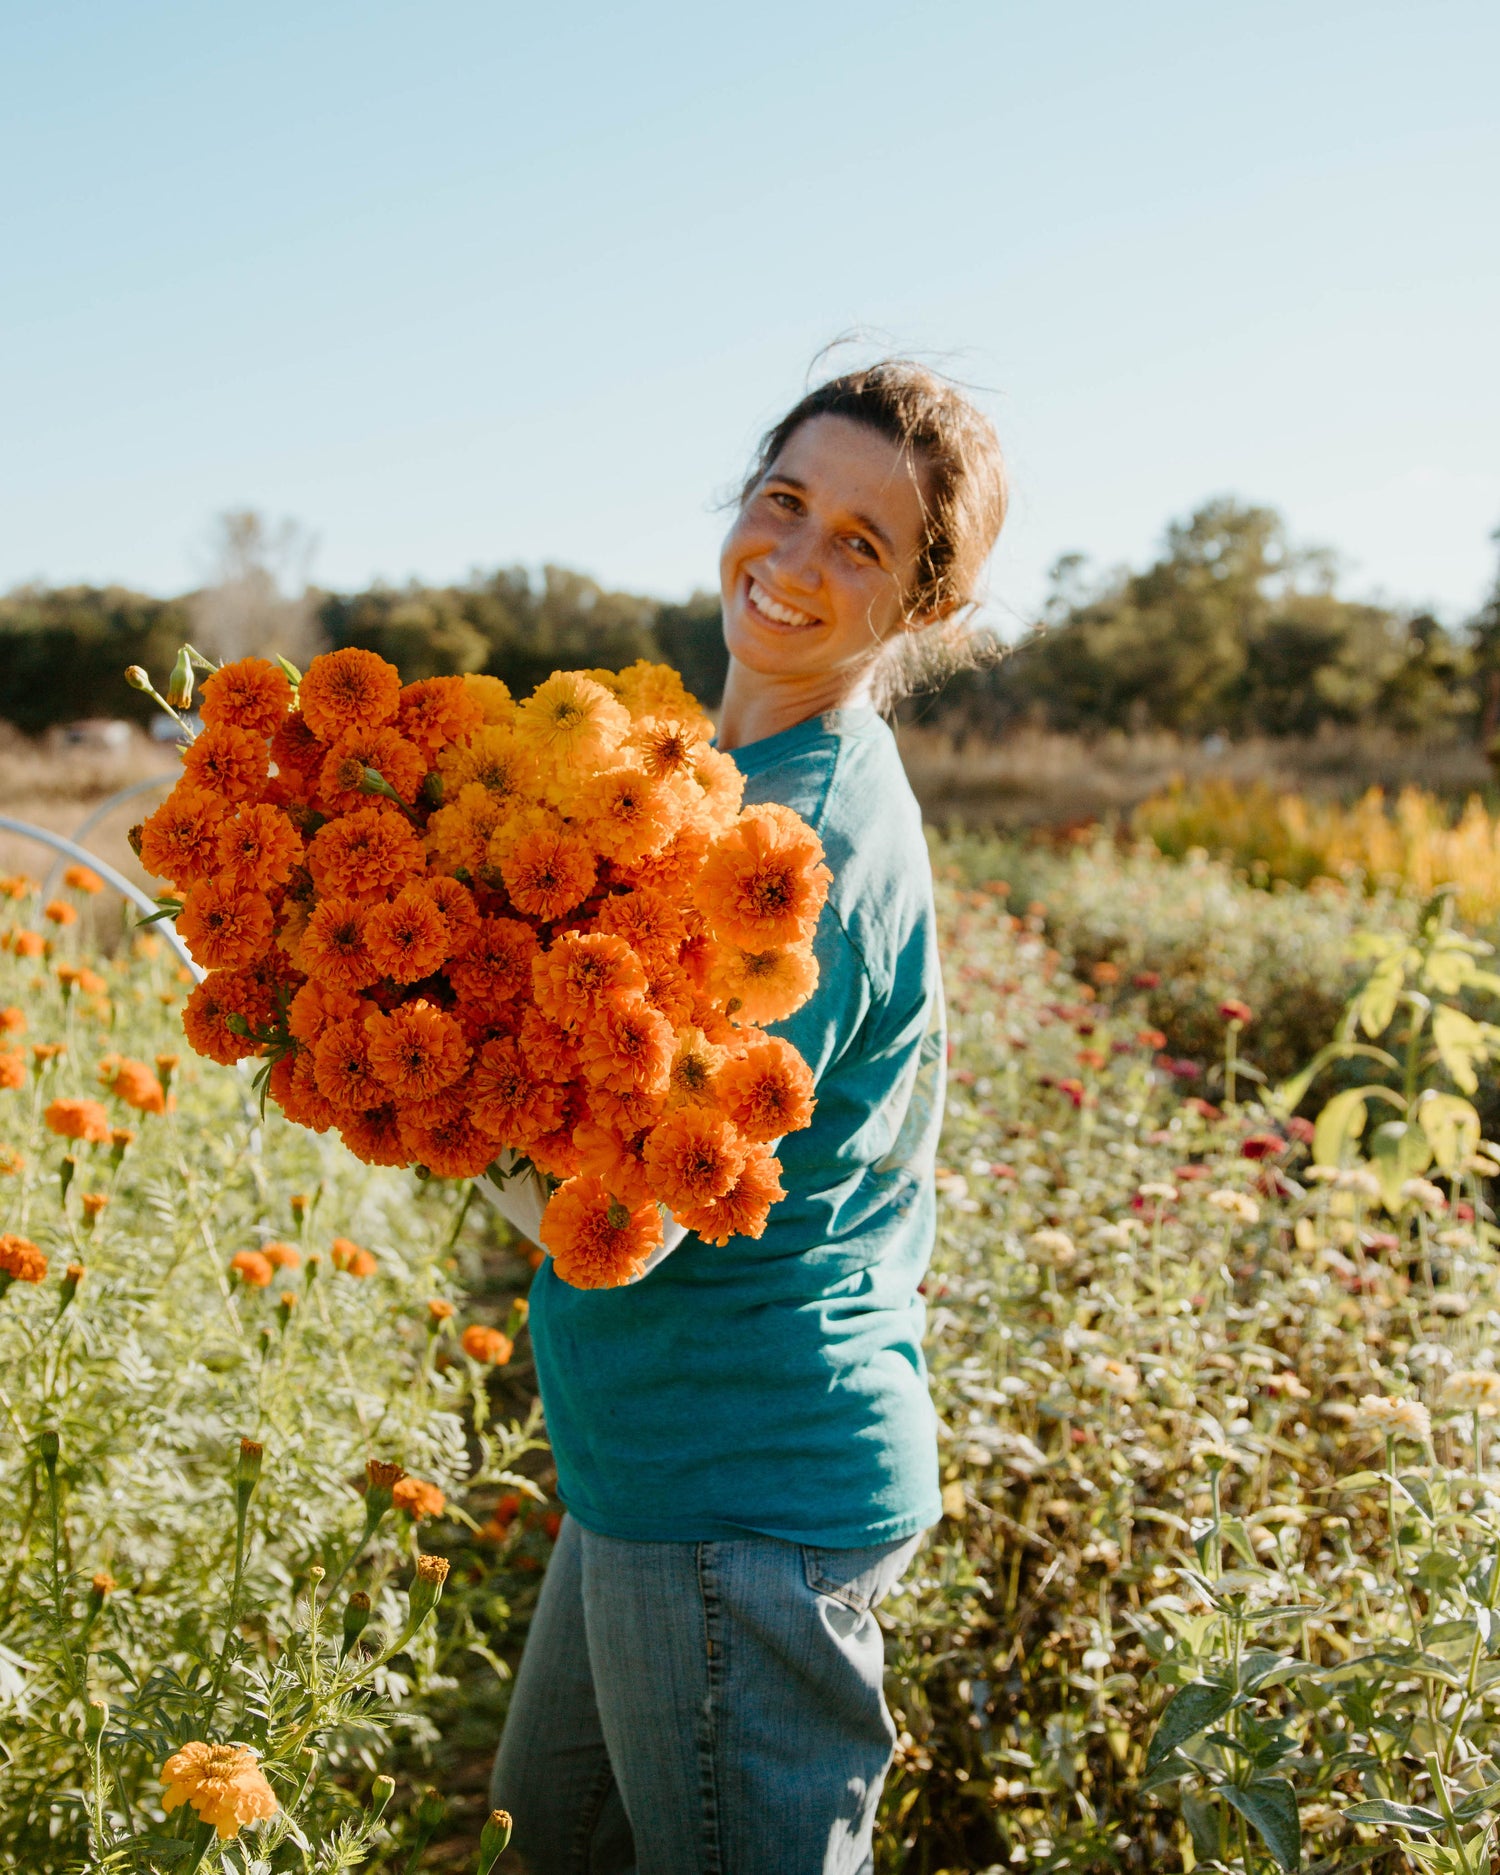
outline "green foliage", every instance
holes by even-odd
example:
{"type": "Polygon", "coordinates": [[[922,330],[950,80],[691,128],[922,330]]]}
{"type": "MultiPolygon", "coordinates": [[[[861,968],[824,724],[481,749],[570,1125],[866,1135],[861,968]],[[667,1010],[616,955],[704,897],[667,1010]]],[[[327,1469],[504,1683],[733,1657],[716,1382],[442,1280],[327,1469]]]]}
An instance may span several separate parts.
{"type": "Polygon", "coordinates": [[[26,733],[37,733],[54,723],[95,716],[125,717],[145,722],[157,713],[148,698],[126,687],[120,673],[130,664],[169,669],[181,639],[191,635],[184,601],[159,600],[118,588],[75,587],[63,589],[24,588],[0,598],[0,689],[5,717],[26,733]]]}

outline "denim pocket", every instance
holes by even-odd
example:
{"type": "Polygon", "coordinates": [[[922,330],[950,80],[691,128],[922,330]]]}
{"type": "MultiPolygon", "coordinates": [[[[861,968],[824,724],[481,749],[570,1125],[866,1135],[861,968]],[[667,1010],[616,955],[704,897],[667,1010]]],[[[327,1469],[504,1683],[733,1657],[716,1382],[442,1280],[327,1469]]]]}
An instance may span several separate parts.
{"type": "Polygon", "coordinates": [[[920,1535],[886,1544],[859,1548],[829,1548],[801,1545],[806,1583],[816,1593],[827,1595],[859,1613],[866,1613],[880,1602],[900,1578],[920,1540],[920,1535]]]}

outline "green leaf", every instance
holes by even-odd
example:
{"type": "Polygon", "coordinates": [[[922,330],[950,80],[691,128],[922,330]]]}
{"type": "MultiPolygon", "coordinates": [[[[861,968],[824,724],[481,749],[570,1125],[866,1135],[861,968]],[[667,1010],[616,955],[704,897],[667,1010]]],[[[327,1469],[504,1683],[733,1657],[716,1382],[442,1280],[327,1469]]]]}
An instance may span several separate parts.
{"type": "Polygon", "coordinates": [[[1370,1162],[1381,1182],[1382,1194],[1388,1210],[1394,1214],[1402,1208],[1401,1188],[1407,1180],[1419,1176],[1431,1163],[1432,1149],[1425,1132],[1403,1120],[1385,1121],[1376,1128],[1369,1141],[1370,1162]]]}
{"type": "Polygon", "coordinates": [[[1417,1118],[1432,1148],[1434,1157],[1443,1172],[1453,1175],[1478,1147],[1481,1131],[1480,1118],[1472,1104],[1456,1095],[1429,1090],[1421,1096],[1417,1106],[1417,1118]]]}
{"type": "Polygon", "coordinates": [[[1366,1101],[1380,1097],[1403,1109],[1406,1103],[1401,1095],[1390,1089],[1372,1084],[1345,1090],[1334,1096],[1321,1111],[1315,1123],[1313,1158],[1316,1163],[1335,1167],[1340,1165],[1346,1143],[1360,1136],[1366,1123],[1366,1101]]]}
{"type": "Polygon", "coordinates": [[[1290,1782],[1281,1778],[1265,1778],[1243,1786],[1226,1783],[1220,1787],[1221,1793],[1258,1831],[1280,1868],[1289,1872],[1301,1866],[1301,1832],[1296,1794],[1290,1782]]]}
{"type": "Polygon", "coordinates": [[[1445,1820],[1440,1814],[1423,1806],[1399,1804],[1386,1799],[1375,1799],[1360,1803],[1343,1812],[1346,1820],[1360,1823],[1387,1824],[1410,1829],[1437,1831],[1445,1828],[1445,1820]]]}
{"type": "Polygon", "coordinates": [[[1338,1040],[1325,1045],[1299,1074],[1276,1088],[1268,1098],[1268,1104],[1277,1112],[1288,1115],[1294,1113],[1314,1080],[1324,1067],[1337,1060],[1364,1057],[1374,1060],[1387,1069],[1396,1070],[1400,1065],[1394,1056],[1384,1050],[1366,1043],[1338,1040]]]}
{"type": "Polygon", "coordinates": [[[1224,1716],[1236,1702],[1234,1692],[1225,1686],[1196,1681],[1177,1692],[1164,1710],[1148,1750],[1147,1765],[1149,1769],[1180,1746],[1224,1716]]]}
{"type": "Polygon", "coordinates": [[[1432,1021],[1433,1038],[1444,1067],[1457,1086],[1466,1094],[1476,1093],[1478,1086],[1476,1064],[1484,1060],[1489,1052],[1486,1028],[1457,1008],[1447,1004],[1436,1007],[1432,1021]]]}
{"type": "Polygon", "coordinates": [[[1386,1474],[1379,1472],[1366,1470],[1353,1473],[1339,1480],[1332,1488],[1341,1491],[1356,1491],[1369,1489],[1387,1482],[1386,1474]]]}
{"type": "Polygon", "coordinates": [[[1484,1811],[1500,1806],[1500,1782],[1493,1782],[1476,1791],[1469,1794],[1453,1806],[1455,1818],[1461,1823],[1471,1822],[1484,1811]]]}

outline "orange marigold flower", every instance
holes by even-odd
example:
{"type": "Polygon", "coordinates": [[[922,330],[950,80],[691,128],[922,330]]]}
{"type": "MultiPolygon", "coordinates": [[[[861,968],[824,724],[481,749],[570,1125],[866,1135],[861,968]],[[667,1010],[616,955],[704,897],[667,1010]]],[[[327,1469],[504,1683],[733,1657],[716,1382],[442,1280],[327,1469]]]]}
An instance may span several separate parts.
{"type": "MultiPolygon", "coordinates": [[[[102,1193],[81,1193],[81,1205],[86,1218],[91,1222],[96,1219],[111,1202],[110,1194],[102,1193]]],[[[81,1265],[70,1265],[69,1270],[81,1269],[81,1265]]]]}
{"type": "Polygon", "coordinates": [[[16,955],[27,958],[35,958],[43,955],[46,948],[46,940],[38,933],[30,931],[19,931],[12,934],[7,945],[16,955]]]}
{"type": "Polygon", "coordinates": [[[64,884],[70,888],[81,891],[90,896],[96,895],[104,890],[104,882],[92,869],[80,864],[74,864],[67,867],[63,876],[64,884]]]}
{"type": "Polygon", "coordinates": [[[25,1085],[27,1073],[26,1061],[23,1054],[18,1051],[8,1050],[0,1050],[0,1089],[17,1089],[25,1085]]]}
{"type": "Polygon", "coordinates": [[[581,1071],[576,1040],[568,1031],[544,1015],[533,1004],[524,1009],[521,1016],[520,1039],[528,1063],[536,1074],[551,1081],[565,1083],[573,1080],[581,1071]]]}
{"type": "Polygon", "coordinates": [[[534,956],[531,963],[532,986],[537,1007],[551,1020],[569,1029],[588,1024],[605,1005],[625,998],[640,999],[648,980],[640,960],[623,938],[598,932],[583,934],[570,932],[557,938],[547,953],[534,956]]]}
{"type": "Polygon", "coordinates": [[[668,1104],[673,1108],[685,1105],[716,1107],[720,1104],[715,1084],[717,1075],[729,1058],[726,1048],[712,1042],[697,1025],[689,1024],[679,1027],[669,1075],[668,1104]]]}
{"type": "Polygon", "coordinates": [[[483,726],[484,714],[479,701],[471,694],[462,676],[433,677],[408,684],[401,691],[396,722],[402,734],[421,749],[430,762],[447,745],[457,742],[483,726]]]}
{"type": "Polygon", "coordinates": [[[15,900],[25,898],[38,889],[35,881],[23,874],[0,877],[0,894],[15,900]]]}
{"type": "Polygon", "coordinates": [[[572,808],[599,853],[628,865],[660,852],[676,832],[684,814],[681,800],[668,784],[637,768],[620,766],[587,776],[578,786],[572,808]]]}
{"type": "Polygon", "coordinates": [[[798,1051],[782,1038],[768,1036],[726,1063],[716,1078],[715,1090],[727,1115],[748,1140],[768,1143],[809,1125],[814,1108],[812,1072],[798,1051]]]}
{"type": "Polygon", "coordinates": [[[515,707],[510,691],[501,679],[483,673],[466,673],[462,680],[468,693],[480,709],[485,724],[491,726],[506,723],[513,718],[515,707]]]}
{"type": "Polygon", "coordinates": [[[146,1064],[126,1057],[118,1063],[107,1084],[112,1092],[129,1106],[139,1111],[160,1114],[166,1111],[166,1094],[161,1082],[146,1064]]]}
{"type": "Polygon", "coordinates": [[[261,1253],[272,1267],[278,1269],[297,1269],[301,1263],[301,1252],[297,1247],[285,1242],[271,1242],[263,1246],[261,1253]]]}
{"type": "Polygon", "coordinates": [[[62,1043],[33,1043],[32,1048],[33,1059],[39,1067],[61,1056],[66,1053],[66,1045],[62,1043]]]}
{"type": "Polygon", "coordinates": [[[497,1148],[494,1137],[479,1126],[463,1105],[459,1104],[429,1125],[403,1112],[401,1119],[401,1134],[409,1160],[425,1165],[434,1176],[449,1178],[473,1178],[485,1171],[496,1156],[497,1148]]]}
{"type": "Polygon", "coordinates": [[[728,1192],[738,1178],[746,1162],[746,1148],[733,1124],[718,1112],[689,1105],[671,1112],[654,1127],[644,1147],[644,1162],[656,1195],[674,1211],[699,1206],[728,1192]]]}
{"type": "Polygon", "coordinates": [[[442,1298],[433,1298],[428,1301],[427,1306],[430,1320],[434,1324],[439,1324],[453,1317],[455,1313],[454,1303],[442,1298]]]}
{"type": "Polygon", "coordinates": [[[540,1226],[541,1243],[551,1252],[558,1277],[579,1288],[614,1288],[641,1275],[646,1260],[662,1239],[661,1213],[654,1203],[632,1209],[613,1196],[599,1178],[583,1174],[569,1180],[551,1197],[540,1226]]]}
{"type": "Polygon", "coordinates": [[[62,1137],[76,1139],[86,1143],[109,1143],[111,1130],[108,1115],[101,1103],[93,1099],[62,1097],[52,1101],[45,1110],[44,1121],[49,1130],[62,1137]]]}
{"type": "Polygon", "coordinates": [[[403,888],[391,902],[373,908],[365,923],[365,944],[380,974],[402,984],[414,983],[432,974],[446,959],[449,949],[449,927],[425,882],[403,888]]]}
{"type": "Polygon", "coordinates": [[[312,1050],[313,1072],[318,1089],[339,1113],[341,1125],[345,1115],[371,1110],[388,1103],[391,1094],[369,1060],[369,1038],[363,1021],[349,1019],[328,1025],[312,1050]]]}
{"type": "Polygon", "coordinates": [[[366,1277],[373,1274],[377,1267],[376,1259],[369,1251],[351,1240],[343,1237],[335,1237],[330,1246],[330,1258],[335,1268],[358,1277],[366,1277]]]}
{"type": "Polygon", "coordinates": [[[232,803],[259,799],[269,775],[269,754],[263,738],[231,725],[223,724],[205,729],[183,752],[183,775],[187,784],[232,803]]]}
{"type": "Polygon", "coordinates": [[[37,1285],[45,1279],[47,1272],[47,1259],[42,1250],[29,1239],[10,1233],[0,1234],[0,1275],[5,1278],[5,1287],[14,1280],[37,1285]]]}
{"type": "Polygon", "coordinates": [[[269,1092],[289,1120],[322,1134],[344,1116],[340,1115],[317,1087],[315,1076],[315,1062],[311,1050],[303,1049],[296,1054],[283,1056],[273,1065],[268,1084],[269,1092]]]}
{"type": "Polygon", "coordinates": [[[79,989],[83,994],[98,997],[107,995],[108,985],[106,979],[93,970],[84,967],[79,970],[77,981],[79,989]]]}
{"type": "Polygon", "coordinates": [[[545,817],[516,835],[507,830],[501,835],[501,851],[496,852],[494,840],[491,844],[491,859],[497,861],[505,886],[517,908],[538,920],[553,921],[577,907],[593,888],[596,877],[595,857],[583,836],[545,817]]]}
{"type": "Polygon", "coordinates": [[[225,665],[204,680],[199,709],[203,721],[207,726],[230,725],[268,739],[272,736],[293,703],[290,682],[280,667],[268,659],[248,656],[225,665]]]}
{"type": "Polygon", "coordinates": [[[471,1359],[485,1364],[502,1365],[512,1359],[513,1343],[509,1337],[495,1328],[478,1324],[471,1324],[462,1332],[461,1345],[471,1359]]]}
{"type": "Polygon", "coordinates": [[[218,864],[218,841],[227,817],[223,801],[180,780],[159,808],[141,824],[140,856],[143,867],[154,876],[166,879],[182,890],[210,876],[218,864]]]}
{"type": "Polygon", "coordinates": [[[229,1020],[233,1016],[250,1023],[244,1011],[245,989],[242,973],[235,971],[213,971],[189,995],[183,1011],[183,1027],[189,1043],[198,1054],[224,1065],[229,1065],[258,1052],[259,1045],[252,1039],[237,1032],[229,1020]]]}
{"type": "Polygon", "coordinates": [[[635,719],[654,715],[693,718],[702,714],[699,703],[686,688],[678,672],[669,665],[640,658],[617,674],[618,694],[635,719]]]}
{"type": "Polygon", "coordinates": [[[648,886],[684,898],[688,897],[708,849],[711,835],[708,827],[695,819],[686,819],[671,841],[658,853],[631,865],[617,865],[614,870],[615,877],[636,887],[648,886]]]}
{"type": "MultiPolygon", "coordinates": [[[[561,1180],[573,1177],[581,1171],[581,1158],[573,1136],[575,1128],[566,1121],[556,1132],[542,1136],[528,1145],[526,1155],[539,1170],[550,1177],[561,1180]]],[[[542,1253],[538,1252],[532,1267],[537,1267],[542,1253]]]]}
{"type": "Polygon", "coordinates": [[[308,848],[308,868],[320,894],[362,898],[381,897],[425,871],[425,857],[420,839],[407,820],[394,806],[372,803],[321,827],[308,848]]]}
{"type": "Polygon", "coordinates": [[[480,920],[476,932],[464,953],[448,966],[447,975],[458,997],[488,1004],[510,1001],[530,991],[533,961],[540,949],[533,929],[520,920],[487,917],[480,920]]]}
{"type": "Polygon", "coordinates": [[[12,1005],[0,1008],[0,1034],[22,1036],[28,1028],[28,1020],[23,1010],[19,1006],[12,1005]]]}
{"type": "Polygon", "coordinates": [[[516,709],[515,731],[524,746],[532,750],[556,772],[589,772],[603,765],[630,730],[629,712],[601,685],[578,672],[556,672],[516,709]]]}
{"type": "Polygon", "coordinates": [[[300,942],[300,961],[310,977],[320,978],[327,987],[352,993],[374,982],[380,972],[367,944],[366,917],[357,903],[351,898],[332,896],[324,899],[311,914],[300,942]]]}
{"type": "Polygon", "coordinates": [[[194,1740],[168,1759],[160,1772],[165,1789],[162,1808],[168,1813],[187,1802],[203,1822],[212,1825],[221,1840],[233,1839],[246,1824],[274,1817],[280,1806],[251,1749],[232,1745],[212,1745],[194,1740]]]}
{"type": "Polygon", "coordinates": [[[274,1271],[273,1266],[266,1256],[256,1250],[242,1250],[231,1258],[229,1268],[249,1286],[260,1288],[268,1287],[273,1279],[274,1271]]]}
{"type": "Polygon", "coordinates": [[[321,739],[332,744],[347,730],[360,730],[380,726],[396,716],[402,689],[397,669],[375,653],[351,646],[314,658],[299,688],[299,707],[308,724],[321,739]]]}
{"type": "Polygon", "coordinates": [[[515,811],[515,803],[485,789],[479,782],[468,782],[459,787],[455,798],[432,813],[426,827],[427,849],[435,866],[478,874],[488,866],[491,840],[508,825],[515,811]]]}
{"type": "Polygon", "coordinates": [[[443,919],[447,935],[447,955],[455,958],[465,952],[480,930],[480,916],[473,896],[460,881],[440,874],[427,878],[422,885],[443,919]]]}
{"type": "Polygon", "coordinates": [[[51,900],[44,906],[44,916],[50,921],[61,926],[71,924],[77,920],[77,910],[69,903],[62,900],[51,900]]]}
{"type": "Polygon", "coordinates": [[[594,921],[594,931],[623,938],[643,960],[658,958],[676,963],[681,945],[687,933],[685,920],[678,901],[667,893],[650,887],[641,887],[622,894],[615,894],[606,899],[594,921]]]}
{"type": "Polygon", "coordinates": [[[786,1195],[779,1182],[781,1164],[763,1144],[748,1147],[744,1168],[729,1191],[705,1204],[673,1212],[679,1222],[707,1242],[722,1246],[735,1236],[761,1237],[771,1205],[786,1195]]]}
{"type": "Polygon", "coordinates": [[[294,713],[285,717],[275,731],[270,744],[270,755],[282,780],[295,786],[299,791],[307,792],[319,774],[327,752],[327,745],[315,735],[302,716],[294,713]]]}
{"type": "Polygon", "coordinates": [[[350,992],[336,988],[327,983],[309,979],[296,992],[289,1005],[287,1023],[291,1035],[303,1044],[314,1045],[329,1023],[344,1020],[369,1011],[371,1005],[350,992]]]}
{"type": "Polygon", "coordinates": [[[192,888],[177,921],[178,932],[198,963],[208,969],[234,969],[251,963],[269,947],[274,931],[274,917],[269,899],[260,891],[238,889],[227,879],[208,879],[192,888]]]}
{"type": "Polygon", "coordinates": [[[554,1082],[539,1076],[519,1041],[507,1036],[484,1044],[466,1088],[474,1122],[503,1146],[523,1149],[534,1139],[556,1129],[562,1122],[565,1105],[564,1090],[554,1082]]]}
{"type": "Polygon", "coordinates": [[[690,798],[707,824],[717,829],[727,830],[732,827],[741,810],[745,781],[743,773],[728,754],[712,749],[704,749],[699,754],[693,768],[690,798]]]}
{"type": "Polygon", "coordinates": [[[713,843],[694,888],[694,900],[719,938],[753,953],[810,941],[832,876],[822,859],[822,845],[814,832],[792,811],[773,803],[745,809],[734,826],[713,843]]]}
{"type": "Polygon", "coordinates": [[[644,993],[646,1001],[664,1015],[674,1030],[689,1023],[696,998],[694,987],[687,975],[673,962],[658,958],[651,959],[647,966],[647,981],[644,993]]]}
{"type": "Polygon", "coordinates": [[[604,1123],[584,1123],[574,1128],[573,1139],[578,1158],[578,1171],[585,1175],[595,1177],[628,1208],[637,1208],[656,1202],[656,1197],[642,1156],[647,1133],[604,1123]]]}
{"type": "Polygon", "coordinates": [[[264,890],[287,882],[304,855],[303,840],[284,810],[267,804],[241,806],[235,819],[222,823],[216,846],[216,866],[233,887],[264,890]]]}
{"type": "Polygon", "coordinates": [[[319,793],[324,808],[334,814],[352,811],[368,802],[370,794],[362,785],[366,769],[376,771],[407,804],[413,803],[428,770],[423,752],[391,726],[348,730],[333,743],[319,773],[319,793]]]}
{"type": "Polygon", "coordinates": [[[12,1147],[0,1145],[0,1175],[9,1176],[18,1176],[24,1171],[26,1163],[25,1155],[12,1147]]]}
{"type": "Polygon", "coordinates": [[[350,1151],[364,1163],[377,1166],[394,1167],[408,1165],[411,1157],[402,1136],[400,1111],[393,1103],[353,1116],[340,1116],[339,1122],[341,1138],[350,1151]]]}
{"type": "Polygon", "coordinates": [[[792,1014],[808,1000],[818,984],[818,964],[810,946],[750,952],[731,945],[716,946],[710,969],[710,989],[716,1000],[748,1022],[759,1023],[779,1021],[792,1014]]]}
{"type": "Polygon", "coordinates": [[[579,1038],[580,1063],[585,1077],[600,1087],[623,1093],[639,1092],[665,1094],[675,1042],[674,1030],[666,1018],[642,1000],[623,999],[602,1005],[579,1038]]]}
{"type": "Polygon", "coordinates": [[[438,770],[448,794],[456,801],[466,786],[480,786],[497,802],[509,810],[534,796],[540,775],[536,758],[517,738],[512,726],[484,726],[440,752],[437,758],[438,770]]]}
{"type": "Polygon", "coordinates": [[[699,757],[708,747],[712,734],[712,725],[707,719],[697,716],[678,717],[652,715],[637,721],[628,739],[628,746],[638,755],[647,774],[657,779],[690,776],[699,757]]]}
{"type": "Polygon", "coordinates": [[[445,1506],[445,1496],[441,1489],[430,1482],[408,1475],[399,1479],[393,1487],[392,1500],[395,1508],[405,1512],[415,1521],[441,1516],[445,1506]]]}
{"type": "Polygon", "coordinates": [[[423,999],[399,1006],[388,1015],[374,1014],[365,1019],[368,1057],[372,1073],[398,1102],[425,1099],[454,1084],[469,1062],[470,1051],[457,1020],[423,999]]]}

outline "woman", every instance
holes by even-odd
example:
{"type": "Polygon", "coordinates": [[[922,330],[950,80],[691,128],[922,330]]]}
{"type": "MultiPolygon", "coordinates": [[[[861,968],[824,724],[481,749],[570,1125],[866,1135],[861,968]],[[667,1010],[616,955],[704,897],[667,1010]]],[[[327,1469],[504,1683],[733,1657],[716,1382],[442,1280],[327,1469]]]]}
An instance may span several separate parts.
{"type": "Polygon", "coordinates": [[[942,1102],[944,1030],[929,866],[917,807],[879,709],[952,656],[975,582],[1004,518],[1004,473],[992,428],[953,386],[905,361],[888,361],[813,390],[766,436],[722,551],[721,580],[729,667],[718,739],[746,775],[745,800],[791,806],[820,834],[834,879],[816,936],[819,988],[779,1030],[801,1051],[817,1078],[813,1122],[779,1146],[786,1192],[761,1237],[716,1248],[691,1237],[637,1285],[602,1292],[568,1288],[544,1264],[532,1292],[531,1332],[566,1515],[527,1641],[492,1782],[493,1802],[513,1812],[517,1853],[533,1875],[839,1875],[870,1869],[874,1816],[894,1737],[882,1692],[883,1641],[874,1613],[940,1512],[934,1427],[923,1364],[921,1282],[934,1238],[933,1160],[942,1102]]]}

